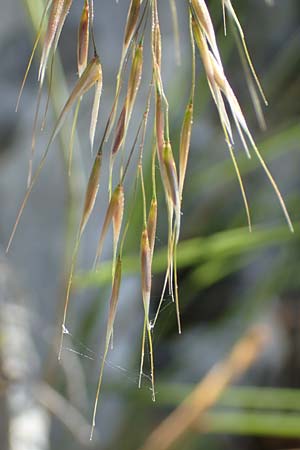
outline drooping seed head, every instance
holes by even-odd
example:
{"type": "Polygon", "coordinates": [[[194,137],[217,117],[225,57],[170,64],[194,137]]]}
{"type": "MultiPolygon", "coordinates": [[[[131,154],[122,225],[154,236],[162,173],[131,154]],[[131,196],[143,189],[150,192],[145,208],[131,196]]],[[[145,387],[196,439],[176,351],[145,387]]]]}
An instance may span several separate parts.
{"type": "Polygon", "coordinates": [[[151,256],[153,256],[155,241],[156,236],[157,220],[157,201],[154,197],[151,202],[147,223],[147,230],[149,242],[149,244],[151,252],[151,256]]]}
{"type": "MultiPolygon", "coordinates": [[[[96,107],[99,102],[100,98],[102,83],[102,70],[100,62],[98,57],[94,57],[89,63],[79,79],[78,80],[70,95],[61,112],[52,133],[48,146],[49,147],[52,143],[62,126],[69,111],[75,102],[77,100],[87,92],[95,85],[97,85],[97,101],[96,107]]],[[[91,127],[95,128],[96,118],[95,109],[98,109],[93,106],[93,110],[91,123],[91,127]]],[[[95,100],[94,105],[95,107],[95,100]]]]}
{"type": "Polygon", "coordinates": [[[136,95],[140,85],[142,73],[143,63],[143,46],[142,41],[136,48],[134,54],[128,84],[127,94],[126,96],[127,110],[128,112],[132,110],[133,105],[135,101],[136,95]]]}
{"type": "Polygon", "coordinates": [[[98,76],[97,80],[95,84],[95,90],[94,99],[91,117],[90,130],[89,134],[90,136],[91,149],[93,149],[94,140],[97,122],[98,118],[100,103],[102,91],[102,69],[100,64],[99,62],[98,71],[98,76]]]}
{"type": "Polygon", "coordinates": [[[147,229],[144,229],[142,233],[141,240],[141,279],[143,299],[145,311],[145,313],[148,317],[150,299],[151,285],[151,251],[149,243],[148,234],[147,229]]]}
{"type": "Polygon", "coordinates": [[[99,181],[102,159],[102,153],[98,153],[95,158],[95,159],[89,179],[86,191],[85,198],[84,207],[81,221],[80,225],[80,229],[79,233],[82,234],[92,211],[93,210],[96,198],[99,188],[99,181]]]}
{"type": "Polygon", "coordinates": [[[107,234],[110,225],[113,220],[114,231],[114,235],[113,239],[114,249],[116,249],[118,242],[121,227],[124,208],[124,193],[123,186],[119,184],[114,191],[110,200],[106,213],[99,240],[98,244],[95,258],[94,262],[94,266],[95,266],[102,253],[105,238],[107,234]]]}
{"type": "Polygon", "coordinates": [[[158,156],[160,164],[162,164],[162,152],[164,144],[164,115],[162,105],[162,98],[158,88],[157,90],[156,88],[156,95],[155,112],[155,116],[156,136],[157,146],[158,156]]]}
{"type": "Polygon", "coordinates": [[[130,6],[128,12],[124,36],[124,49],[127,49],[133,35],[138,20],[140,9],[141,0],[131,0],[130,6]]]}
{"type": "Polygon", "coordinates": [[[79,26],[78,31],[77,54],[77,60],[79,78],[87,66],[88,55],[89,43],[89,30],[90,16],[89,1],[85,0],[82,12],[79,26]]]}
{"type": "Polygon", "coordinates": [[[61,33],[67,17],[69,13],[73,0],[64,0],[62,11],[60,15],[58,24],[55,36],[55,38],[53,46],[53,53],[55,53],[57,48],[61,33]]]}
{"type": "Polygon", "coordinates": [[[122,264],[121,259],[122,258],[118,257],[114,273],[114,277],[111,296],[110,300],[107,327],[106,342],[108,346],[112,335],[113,329],[116,313],[119,297],[120,286],[122,275],[122,264]]]}
{"type": "Polygon", "coordinates": [[[212,65],[208,47],[206,41],[200,28],[197,22],[193,16],[192,21],[192,27],[194,38],[201,55],[206,75],[210,83],[214,83],[214,71],[212,65]]]}
{"type": "Polygon", "coordinates": [[[182,126],[180,138],[179,161],[179,187],[180,199],[182,196],[182,194],[185,177],[190,147],[191,135],[192,126],[193,122],[193,103],[189,102],[186,108],[182,126]]]}
{"type": "Polygon", "coordinates": [[[177,208],[179,203],[179,193],[177,173],[176,167],[171,146],[170,142],[165,142],[163,149],[162,159],[163,165],[163,174],[162,172],[163,181],[167,195],[171,200],[175,208],[177,208]]]}
{"type": "Polygon", "coordinates": [[[51,48],[54,41],[61,15],[63,11],[65,0],[53,0],[51,6],[47,27],[43,48],[40,64],[39,71],[38,79],[42,85],[43,84],[45,72],[51,48]]]}
{"type": "Polygon", "coordinates": [[[114,245],[114,249],[115,247],[116,249],[119,238],[121,229],[124,210],[124,189],[122,185],[118,185],[114,193],[113,194],[113,205],[114,203],[113,212],[113,227],[114,245]]]}
{"type": "Polygon", "coordinates": [[[204,0],[190,0],[192,8],[192,12],[195,20],[201,27],[209,43],[213,53],[218,62],[221,63],[221,60],[217,44],[216,39],[214,28],[207,6],[204,0]]]}
{"type": "Polygon", "coordinates": [[[190,2],[194,11],[196,17],[208,36],[212,36],[213,32],[214,34],[213,26],[207,6],[204,0],[190,0],[190,2]]]}
{"type": "Polygon", "coordinates": [[[121,147],[124,140],[125,132],[126,109],[126,101],[119,116],[119,117],[116,128],[116,131],[112,148],[112,154],[114,155],[118,152],[121,147]]]}
{"type": "Polygon", "coordinates": [[[158,21],[153,25],[152,34],[152,50],[153,56],[158,67],[159,69],[161,66],[161,57],[162,53],[161,36],[161,32],[159,23],[158,21]]]}

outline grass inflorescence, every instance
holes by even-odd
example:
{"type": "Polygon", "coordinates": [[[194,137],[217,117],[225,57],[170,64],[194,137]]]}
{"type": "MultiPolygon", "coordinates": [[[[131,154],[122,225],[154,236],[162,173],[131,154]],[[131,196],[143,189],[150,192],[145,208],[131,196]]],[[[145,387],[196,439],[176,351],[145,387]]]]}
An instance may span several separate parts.
{"type": "MultiPolygon", "coordinates": [[[[59,360],[62,355],[64,335],[67,329],[67,315],[70,304],[73,277],[82,236],[93,211],[99,188],[102,156],[106,150],[110,159],[107,205],[95,250],[94,269],[98,271],[103,247],[111,225],[113,229],[113,259],[111,292],[103,361],[101,366],[93,415],[91,438],[95,427],[97,408],[105,363],[113,333],[122,276],[122,260],[123,248],[130,222],[132,207],[126,203],[125,181],[128,177],[128,165],[137,164],[130,172],[135,174],[134,181],[135,191],[140,188],[143,200],[142,226],[138,233],[139,239],[141,286],[141,300],[144,311],[141,352],[139,387],[142,381],[146,340],[149,347],[152,397],[155,401],[154,362],[152,336],[167,286],[175,305],[179,332],[181,333],[176,254],[180,233],[182,200],[190,150],[193,122],[196,85],[196,59],[200,56],[212,97],[217,109],[226,144],[237,176],[245,206],[249,230],[252,226],[247,196],[234,152],[234,125],[248,157],[254,152],[273,187],[291,231],[293,227],[281,193],[254,140],[238,100],[225,73],[213,23],[207,2],[203,0],[185,0],[185,7],[190,26],[191,56],[192,71],[190,92],[183,115],[179,148],[173,148],[169,124],[169,108],[162,68],[163,57],[162,36],[158,0],[130,0],[124,30],[119,68],[116,78],[115,94],[102,137],[92,165],[86,191],[82,213],[78,228],[66,291],[59,352],[59,360]],[[155,316],[151,317],[151,301],[152,267],[159,206],[156,191],[157,171],[161,180],[165,199],[165,213],[168,226],[166,273],[159,304],[155,316]],[[142,83],[148,83],[148,95],[144,101],[145,111],[136,130],[131,118],[142,83]],[[143,156],[148,147],[152,149],[151,198],[147,197],[143,172],[143,156]],[[147,40],[151,55],[151,67],[144,68],[144,44],[147,40]],[[126,143],[129,127],[136,132],[134,141],[128,152],[126,143]],[[153,129],[146,135],[149,115],[153,116],[153,129]],[[151,74],[150,81],[144,81],[143,72],[151,74]],[[116,161],[121,171],[116,173],[116,161]],[[121,94],[125,96],[120,107],[121,94]],[[123,220],[127,211],[128,221],[123,220]],[[151,143],[147,148],[146,139],[151,143]],[[127,75],[128,81],[123,83],[127,75]],[[135,152],[137,157],[131,158],[135,152]]],[[[8,243],[7,251],[11,244],[23,211],[36,182],[44,166],[48,153],[68,114],[75,105],[69,152],[69,176],[73,176],[71,170],[73,142],[81,101],[84,95],[93,88],[95,92],[90,123],[89,137],[91,149],[93,149],[103,83],[102,68],[93,30],[94,6],[91,0],[82,0],[82,11],[77,32],[77,63],[78,79],[57,120],[44,153],[34,173],[32,169],[38,124],[41,93],[43,89],[46,70],[53,70],[53,61],[67,15],[72,8],[72,0],[47,0],[36,39],[20,91],[17,107],[39,42],[43,45],[38,74],[39,88],[34,124],[27,189],[8,243]]],[[[266,105],[266,99],[249,54],[243,30],[230,0],[220,0],[220,6],[223,10],[225,34],[227,32],[226,19],[232,20],[232,27],[236,30],[248,82],[258,111],[258,93],[266,105]]],[[[180,42],[175,1],[170,1],[170,8],[175,30],[175,53],[180,61],[180,42]]],[[[43,127],[47,111],[43,120],[43,127]]]]}

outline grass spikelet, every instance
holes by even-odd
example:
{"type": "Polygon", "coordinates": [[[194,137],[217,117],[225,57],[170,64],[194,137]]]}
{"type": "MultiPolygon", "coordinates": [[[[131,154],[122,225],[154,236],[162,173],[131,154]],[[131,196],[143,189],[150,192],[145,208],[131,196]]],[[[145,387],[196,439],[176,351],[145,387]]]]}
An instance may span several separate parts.
{"type": "Polygon", "coordinates": [[[90,216],[93,210],[99,188],[99,184],[100,174],[102,162],[102,153],[100,148],[95,158],[89,178],[86,190],[83,210],[81,219],[77,238],[75,244],[71,262],[71,266],[68,281],[64,308],[60,343],[58,355],[58,360],[60,360],[62,351],[64,332],[65,334],[67,313],[69,304],[72,284],[75,267],[80,244],[81,238],[90,216]]]}
{"type": "Polygon", "coordinates": [[[137,93],[140,85],[142,72],[143,62],[143,46],[141,41],[134,51],[131,69],[129,77],[126,97],[117,125],[116,129],[116,133],[114,141],[112,148],[112,154],[115,155],[121,147],[124,142],[126,136],[126,132],[131,116],[137,93]]]}
{"type": "Polygon", "coordinates": [[[28,188],[31,182],[33,158],[35,151],[36,136],[39,112],[42,91],[44,80],[44,76],[51,49],[52,51],[52,56],[49,88],[48,97],[45,111],[41,127],[41,131],[44,128],[48,109],[52,81],[54,57],[62,30],[73,0],[65,0],[61,3],[53,1],[47,28],[45,41],[43,47],[43,51],[41,61],[41,65],[44,57],[43,68],[40,64],[39,79],[39,89],[32,133],[31,156],[29,162],[29,170],[28,175],[27,186],[28,188]]]}
{"type": "Polygon", "coordinates": [[[50,51],[55,38],[58,27],[63,9],[64,8],[65,0],[52,0],[50,13],[48,21],[46,33],[42,53],[40,64],[39,68],[38,79],[41,85],[43,85],[44,77],[50,51]]]}
{"type": "Polygon", "coordinates": [[[191,7],[194,13],[194,17],[200,26],[204,33],[209,43],[213,53],[218,62],[221,64],[221,59],[218,48],[213,24],[206,4],[204,0],[190,0],[191,7]]]}
{"type": "Polygon", "coordinates": [[[120,63],[118,72],[117,77],[115,95],[115,99],[112,112],[111,114],[110,125],[107,135],[107,139],[114,124],[117,109],[118,105],[118,99],[120,91],[121,75],[124,63],[127,53],[129,46],[134,35],[135,30],[139,19],[140,11],[141,0],[131,0],[130,5],[128,11],[127,17],[124,34],[122,50],[120,63]]]}
{"type": "Polygon", "coordinates": [[[176,261],[176,249],[179,239],[181,215],[180,208],[180,197],[176,167],[170,142],[166,142],[163,149],[163,181],[166,193],[168,209],[169,209],[169,229],[168,252],[168,259],[169,285],[172,293],[173,285],[173,280],[172,276],[174,275],[175,299],[176,310],[179,335],[181,332],[181,328],[178,293],[176,261]],[[175,212],[175,221],[173,230],[171,230],[172,226],[172,210],[175,212]],[[172,202],[172,208],[170,205],[172,202]]]}
{"type": "Polygon", "coordinates": [[[179,187],[180,203],[182,200],[182,195],[187,165],[190,147],[191,135],[193,120],[193,103],[189,100],[184,116],[181,132],[180,138],[179,159],[179,187]]]}
{"type": "Polygon", "coordinates": [[[171,200],[175,210],[180,208],[178,180],[176,166],[170,142],[168,141],[164,143],[162,158],[163,166],[163,170],[162,179],[166,193],[167,197],[171,200]]]}
{"type": "Polygon", "coordinates": [[[162,163],[162,155],[164,143],[164,115],[162,105],[162,98],[158,88],[156,89],[155,108],[155,125],[156,137],[157,149],[158,159],[161,166],[162,163]]]}
{"type": "Polygon", "coordinates": [[[142,296],[144,308],[144,315],[145,313],[143,329],[142,346],[140,369],[139,383],[139,387],[141,387],[141,380],[143,373],[143,367],[145,351],[146,330],[147,332],[148,339],[150,358],[151,377],[152,389],[152,400],[155,401],[155,391],[154,372],[154,368],[153,347],[152,342],[151,327],[149,319],[150,296],[151,294],[151,260],[152,262],[151,253],[151,249],[149,243],[147,228],[145,228],[142,233],[141,240],[141,274],[142,296]]]}
{"type": "Polygon", "coordinates": [[[93,267],[96,267],[96,265],[101,256],[106,235],[107,235],[108,229],[113,220],[114,225],[113,248],[117,248],[121,226],[124,208],[124,192],[122,184],[118,184],[113,193],[107,209],[104,221],[100,235],[93,267]]]}
{"type": "Polygon", "coordinates": [[[116,263],[116,267],[114,272],[114,276],[111,296],[109,305],[109,309],[107,325],[106,337],[105,342],[105,348],[104,353],[102,359],[100,371],[97,388],[94,407],[93,413],[91,433],[90,436],[90,440],[94,439],[93,438],[93,433],[95,428],[96,422],[96,416],[99,398],[102,382],[104,369],[109,347],[113,332],[113,328],[114,324],[119,297],[120,286],[122,274],[122,266],[121,259],[119,256],[116,263]]]}
{"type": "Polygon", "coordinates": [[[100,63],[98,57],[94,57],[91,61],[78,81],[68,99],[59,116],[50,138],[48,145],[27,189],[16,219],[6,250],[8,252],[24,209],[33,188],[45,163],[50,147],[62,126],[67,114],[76,100],[89,90],[94,84],[102,82],[102,72],[100,63]]]}
{"type": "Polygon", "coordinates": [[[79,229],[79,234],[82,235],[94,206],[97,195],[99,188],[99,182],[100,174],[102,159],[102,154],[101,152],[96,155],[92,169],[90,175],[86,191],[83,211],[79,229]]]}
{"type": "Polygon", "coordinates": [[[148,216],[147,223],[147,230],[149,242],[149,244],[151,252],[151,256],[153,257],[155,242],[156,235],[157,221],[157,202],[156,198],[152,198],[152,199],[148,216]]]}
{"type": "MultiPolygon", "coordinates": [[[[71,93],[60,114],[51,136],[49,143],[49,147],[57,135],[62,126],[69,111],[77,99],[78,100],[80,98],[94,86],[96,86],[96,92],[102,85],[102,70],[98,55],[92,59],[79,79],[76,84],[71,93]]],[[[98,99],[98,94],[94,96],[98,99]]],[[[94,112],[94,106],[93,108],[93,114],[94,112]]],[[[90,122],[93,123],[93,120],[90,122]]]]}
{"type": "Polygon", "coordinates": [[[132,64],[129,77],[126,97],[117,123],[115,135],[112,146],[110,161],[109,176],[109,192],[111,192],[112,175],[115,157],[125,141],[128,127],[135,102],[137,93],[139,89],[141,80],[143,64],[143,44],[142,41],[133,49],[133,55],[132,64]]]}
{"type": "MultiPolygon", "coordinates": [[[[78,29],[77,38],[77,66],[79,79],[87,66],[88,59],[89,41],[90,14],[89,1],[85,0],[78,29]]],[[[69,148],[68,167],[68,171],[70,177],[71,174],[71,170],[73,153],[75,132],[77,124],[78,118],[81,102],[81,98],[79,98],[75,111],[72,125],[69,148]]],[[[90,139],[91,142],[91,136],[90,139]]]]}
{"type": "Polygon", "coordinates": [[[77,64],[79,77],[81,76],[85,69],[87,65],[88,58],[89,40],[89,33],[90,17],[89,0],[85,0],[84,3],[80,21],[78,29],[77,52],[77,64]]]}
{"type": "Polygon", "coordinates": [[[131,0],[131,1],[128,12],[125,29],[124,36],[122,54],[124,55],[126,52],[129,46],[131,40],[133,36],[138,20],[139,17],[141,0],[131,0]]]}
{"type": "Polygon", "coordinates": [[[115,136],[112,148],[112,152],[111,152],[113,156],[117,153],[121,146],[124,140],[125,130],[126,110],[126,104],[124,104],[117,123],[115,136]]]}
{"type": "Polygon", "coordinates": [[[117,203],[112,219],[113,227],[113,269],[114,269],[116,258],[117,248],[119,240],[124,212],[124,190],[122,185],[119,185],[119,189],[118,190],[116,203],[117,203]]]}
{"type": "Polygon", "coordinates": [[[142,41],[135,47],[133,58],[132,65],[129,77],[127,93],[126,97],[127,123],[130,119],[131,113],[133,108],[138,90],[140,86],[143,64],[143,43],[142,41]]]}
{"type": "Polygon", "coordinates": [[[58,44],[61,33],[66,19],[71,7],[73,0],[64,0],[64,2],[61,14],[59,18],[59,20],[56,32],[55,37],[53,48],[53,54],[55,54],[58,44]]]}
{"type": "Polygon", "coordinates": [[[160,168],[162,181],[164,188],[167,206],[168,216],[168,264],[161,296],[155,317],[153,323],[153,327],[155,326],[163,300],[167,283],[169,284],[169,290],[174,302],[174,294],[173,287],[175,287],[175,303],[179,334],[181,333],[181,329],[177,283],[176,262],[176,249],[178,242],[180,230],[181,213],[180,210],[180,198],[177,173],[176,166],[170,142],[166,141],[163,146],[160,163],[160,168]],[[173,224],[173,218],[175,212],[175,219],[173,224]],[[174,279],[175,283],[173,283],[173,275],[174,279]]]}
{"type": "Polygon", "coordinates": [[[152,51],[152,55],[154,60],[155,66],[156,64],[159,69],[161,66],[161,56],[162,52],[161,37],[161,33],[158,15],[157,5],[157,1],[155,0],[152,5],[152,37],[151,41],[152,51]]]}
{"type": "Polygon", "coordinates": [[[90,128],[89,137],[90,135],[91,152],[94,144],[94,140],[97,122],[98,118],[102,88],[102,74],[101,65],[100,67],[101,73],[97,74],[100,75],[95,84],[95,90],[94,99],[91,118],[90,128]]]}

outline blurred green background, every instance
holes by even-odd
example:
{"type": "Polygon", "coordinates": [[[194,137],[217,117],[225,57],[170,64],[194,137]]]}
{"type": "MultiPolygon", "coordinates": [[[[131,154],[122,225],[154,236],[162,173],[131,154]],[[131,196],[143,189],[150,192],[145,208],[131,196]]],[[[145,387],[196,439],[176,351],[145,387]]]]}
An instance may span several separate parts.
{"type": "MultiPolygon", "coordinates": [[[[108,357],[97,417],[97,433],[93,442],[89,443],[88,434],[99,368],[104,348],[105,326],[109,296],[111,246],[107,244],[101,270],[94,274],[90,269],[107,199],[105,174],[93,216],[83,238],[71,305],[62,363],[57,362],[57,340],[60,330],[62,305],[71,252],[81,211],[85,185],[92,161],[88,143],[88,124],[92,98],[84,101],[79,119],[72,178],[66,175],[65,155],[71,124],[67,123],[52,151],[46,166],[28,204],[10,253],[6,256],[4,251],[19,203],[24,193],[37,88],[38,57],[33,65],[18,114],[14,113],[15,102],[34,37],[34,24],[41,14],[40,3],[12,0],[8,3],[1,0],[3,16],[0,26],[0,206],[0,308],[0,416],[1,450],[103,449],[126,450],[138,449],[151,431],[176,407],[215,363],[225,357],[238,338],[254,323],[266,323],[272,331],[271,340],[258,360],[238,383],[228,389],[210,413],[211,429],[209,433],[191,432],[178,445],[178,449],[284,449],[300,447],[300,368],[299,185],[300,3],[296,0],[275,0],[272,7],[262,0],[233,2],[244,29],[249,49],[269,102],[264,111],[267,128],[261,131],[254,113],[232,29],[223,37],[221,1],[211,0],[209,4],[226,72],[239,100],[257,143],[283,194],[295,227],[294,235],[288,230],[275,195],[257,159],[247,159],[237,137],[236,154],[248,195],[253,223],[253,234],[248,233],[244,207],[233,167],[228,154],[217,115],[197,53],[197,80],[193,135],[182,209],[182,228],[178,254],[179,284],[183,334],[178,336],[174,305],[166,295],[153,336],[156,374],[157,402],[152,404],[147,356],[142,390],[137,389],[143,314],[139,277],[139,239],[141,227],[141,198],[137,197],[123,263],[124,277],[114,333],[114,347],[108,357]]],[[[190,88],[190,52],[186,3],[177,0],[180,34],[181,66],[176,61],[169,1],[159,2],[163,41],[163,75],[170,106],[171,136],[174,153],[178,150],[181,123],[190,88]]],[[[95,2],[95,33],[103,68],[104,86],[96,143],[100,140],[112,101],[128,2],[95,2]]],[[[60,41],[60,62],[56,60],[54,81],[51,91],[52,106],[46,131],[39,136],[38,154],[44,149],[56,115],[76,80],[76,34],[82,2],[74,2],[60,41]]],[[[166,261],[167,229],[163,194],[160,186],[158,231],[153,269],[153,287],[151,309],[154,316],[160,296],[166,261]]],[[[141,91],[133,118],[132,141],[144,104],[145,85],[141,91]]],[[[150,158],[145,158],[146,177],[150,177],[150,158]]],[[[125,202],[134,201],[129,183],[125,202]]],[[[151,75],[149,66],[143,70],[147,81],[151,75]]],[[[151,152],[151,133],[145,150],[151,152]]]]}

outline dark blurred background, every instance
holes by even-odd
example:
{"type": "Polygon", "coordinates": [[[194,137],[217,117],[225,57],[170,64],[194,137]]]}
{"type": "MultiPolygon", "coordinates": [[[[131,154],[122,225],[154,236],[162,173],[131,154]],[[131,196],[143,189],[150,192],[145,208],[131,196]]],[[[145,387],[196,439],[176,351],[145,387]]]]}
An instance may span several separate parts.
{"type": "MultiPolygon", "coordinates": [[[[104,342],[109,288],[109,264],[103,263],[103,271],[98,277],[89,273],[107,201],[105,174],[95,210],[83,238],[77,268],[79,273],[72,296],[62,362],[57,362],[57,347],[66,280],[86,183],[92,161],[87,139],[92,96],[85,98],[80,112],[72,178],[67,177],[62,148],[68,144],[71,120],[54,144],[45,167],[28,203],[9,254],[5,256],[5,249],[18,207],[24,195],[37,91],[38,56],[34,60],[18,113],[14,111],[19,88],[30,53],[35,32],[24,1],[1,1],[0,42],[0,321],[0,426],[1,450],[103,449],[126,450],[138,449],[152,429],[174,408],[214,364],[226,355],[234,343],[252,323],[266,323],[272,331],[271,339],[259,359],[235,387],[231,388],[214,411],[235,413],[231,423],[218,423],[218,431],[202,434],[193,431],[177,447],[181,449],[283,449],[300,447],[300,334],[299,220],[300,114],[300,5],[298,0],[274,0],[273,6],[262,0],[233,2],[244,29],[249,49],[269,102],[264,111],[266,130],[260,128],[254,112],[231,26],[225,39],[223,31],[221,1],[208,1],[216,31],[226,73],[236,93],[257,143],[283,194],[295,226],[295,235],[289,233],[273,190],[257,160],[248,161],[237,137],[236,152],[248,195],[254,228],[252,235],[248,234],[243,201],[197,52],[197,76],[195,114],[189,165],[184,192],[180,254],[185,256],[179,259],[179,279],[183,334],[178,336],[174,305],[166,295],[153,336],[158,400],[152,404],[147,353],[143,389],[137,390],[143,311],[138,273],[124,277],[114,335],[114,347],[108,356],[97,418],[97,432],[91,444],[88,438],[91,415],[104,342]]],[[[181,65],[177,63],[169,1],[159,2],[163,42],[163,75],[170,106],[171,136],[174,152],[178,151],[180,128],[190,88],[190,51],[186,2],[177,1],[180,35],[181,65]]],[[[95,2],[95,32],[103,69],[104,87],[95,142],[100,140],[113,98],[124,27],[129,0],[95,2]]],[[[55,66],[57,80],[52,89],[61,108],[76,80],[76,35],[82,2],[73,3],[62,34],[59,48],[64,77],[57,60],[55,66]]],[[[126,254],[138,262],[141,206],[138,200],[126,245],[126,254]]],[[[165,248],[167,237],[164,198],[161,191],[156,249],[165,248]]],[[[132,141],[145,101],[146,83],[139,94],[128,142],[132,141]]],[[[155,271],[153,277],[152,312],[154,316],[165,274],[155,271]]],[[[47,129],[38,137],[37,154],[41,155],[54,122],[55,109],[50,108],[47,129]]],[[[103,259],[111,259],[111,246],[108,238],[103,259]]],[[[151,79],[150,65],[144,68],[145,83],[151,79]]],[[[145,157],[146,177],[150,172],[150,158],[145,157]]],[[[134,200],[128,183],[127,205],[134,200]]],[[[151,152],[150,132],[145,151],[151,152]]],[[[46,92],[41,103],[46,104],[46,92]]]]}

